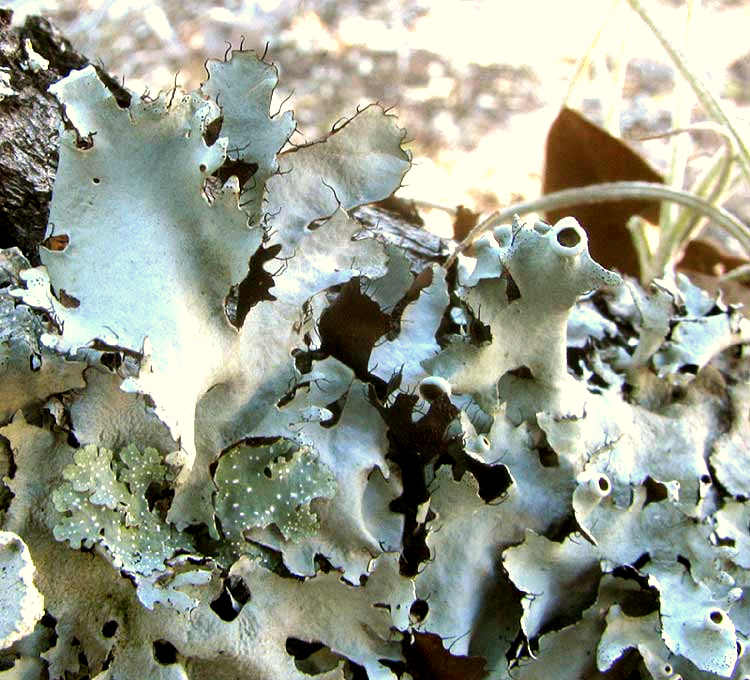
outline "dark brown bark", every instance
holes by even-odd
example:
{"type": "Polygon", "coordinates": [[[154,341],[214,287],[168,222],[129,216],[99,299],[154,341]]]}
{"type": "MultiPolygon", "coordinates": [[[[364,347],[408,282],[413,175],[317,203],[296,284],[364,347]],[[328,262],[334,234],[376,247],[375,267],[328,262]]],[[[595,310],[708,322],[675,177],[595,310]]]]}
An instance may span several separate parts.
{"type": "MultiPolygon", "coordinates": [[[[45,19],[37,16],[27,18],[23,26],[11,26],[12,11],[0,8],[0,68],[14,93],[0,98],[0,248],[18,246],[33,264],[39,264],[38,247],[44,237],[49,213],[49,205],[58,157],[57,148],[61,113],[59,103],[47,90],[52,83],[67,75],[72,69],[80,69],[90,63],[88,59],[74,50],[68,40],[45,19]],[[30,41],[34,51],[49,61],[48,69],[35,71],[27,66],[26,40],[30,41]]],[[[101,77],[119,98],[128,96],[109,75],[97,68],[101,77]]]]}
{"type": "Polygon", "coordinates": [[[10,77],[10,86],[16,94],[5,96],[0,102],[0,247],[18,246],[33,263],[38,260],[37,247],[44,237],[49,211],[49,203],[57,160],[58,127],[60,122],[59,104],[47,90],[49,85],[65,75],[72,69],[86,66],[87,60],[73,50],[69,42],[45,20],[39,17],[29,17],[23,27],[10,27],[11,11],[0,9],[0,65],[10,77]],[[30,40],[34,50],[50,61],[48,70],[34,71],[25,66],[27,59],[25,40],[30,40]]]}

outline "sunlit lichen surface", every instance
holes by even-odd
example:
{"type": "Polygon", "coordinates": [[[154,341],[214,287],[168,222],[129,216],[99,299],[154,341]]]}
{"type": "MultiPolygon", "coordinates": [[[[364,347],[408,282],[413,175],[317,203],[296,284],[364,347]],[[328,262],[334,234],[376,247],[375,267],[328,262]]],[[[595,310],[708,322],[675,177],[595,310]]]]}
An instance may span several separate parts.
{"type": "Polygon", "coordinates": [[[53,86],[66,116],[49,228],[63,249],[42,251],[43,266],[32,269],[15,248],[0,252],[0,462],[2,469],[2,678],[248,678],[252,680],[435,678],[741,678],[750,673],[748,657],[750,571],[747,322],[740,311],[709,297],[685,279],[657,282],[646,292],[590,259],[586,231],[575,221],[506,225],[487,235],[449,272],[434,264],[419,272],[352,217],[350,209],[389,197],[401,184],[410,162],[396,118],[375,105],[364,109],[315,145],[282,150],[295,125],[291,114],[267,114],[277,72],[248,51],[208,64],[209,79],[197,92],[117,102],[90,67],[53,86]]]}

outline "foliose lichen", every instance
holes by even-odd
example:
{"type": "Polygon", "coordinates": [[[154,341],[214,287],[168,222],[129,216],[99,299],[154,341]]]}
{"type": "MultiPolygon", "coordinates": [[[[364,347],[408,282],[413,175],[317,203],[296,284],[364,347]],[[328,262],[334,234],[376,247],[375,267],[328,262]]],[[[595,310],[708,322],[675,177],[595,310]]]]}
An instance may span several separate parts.
{"type": "Polygon", "coordinates": [[[2,661],[11,677],[245,677],[254,679],[435,678],[746,677],[750,671],[748,456],[750,381],[746,352],[748,320],[684,279],[656,281],[648,291],[599,266],[589,255],[585,230],[575,220],[499,226],[449,271],[436,264],[414,273],[407,259],[352,217],[351,209],[391,196],[411,163],[395,118],[378,106],[368,106],[316,144],[286,147],[295,127],[291,113],[268,115],[277,71],[250,52],[207,63],[208,79],[197,92],[116,100],[91,67],[75,72],[52,88],[66,116],[49,226],[55,249],[42,249],[43,267],[32,268],[15,249],[0,251],[0,424],[7,595],[2,661]]]}

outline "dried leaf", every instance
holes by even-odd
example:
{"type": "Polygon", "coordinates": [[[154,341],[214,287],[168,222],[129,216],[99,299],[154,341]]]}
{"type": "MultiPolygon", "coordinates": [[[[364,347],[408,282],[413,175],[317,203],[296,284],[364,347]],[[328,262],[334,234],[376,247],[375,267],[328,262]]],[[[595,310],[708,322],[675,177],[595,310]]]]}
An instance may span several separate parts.
{"type": "MultiPolygon", "coordinates": [[[[545,150],[543,193],[549,193],[575,187],[580,187],[598,183],[629,180],[634,181],[663,182],[661,175],[651,168],[645,160],[622,141],[610,135],[575,111],[563,107],[549,130],[545,150]]],[[[590,242],[589,246],[593,258],[604,266],[636,277],[639,273],[636,253],[626,226],[631,215],[640,215],[653,224],[658,224],[660,205],[657,201],[628,201],[608,202],[605,208],[597,205],[583,205],[571,206],[563,210],[547,211],[547,221],[553,223],[565,216],[572,215],[582,224],[586,225],[590,242]]]]}
{"type": "Polygon", "coordinates": [[[472,229],[478,222],[480,214],[469,209],[462,205],[456,206],[456,213],[452,224],[453,230],[453,234],[452,238],[459,243],[463,241],[472,229]]]}

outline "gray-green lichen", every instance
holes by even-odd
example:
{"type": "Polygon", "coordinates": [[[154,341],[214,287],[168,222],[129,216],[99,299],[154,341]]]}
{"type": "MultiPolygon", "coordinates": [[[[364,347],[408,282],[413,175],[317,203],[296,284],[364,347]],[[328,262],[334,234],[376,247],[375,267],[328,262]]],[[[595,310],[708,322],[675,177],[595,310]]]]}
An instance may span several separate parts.
{"type": "Polygon", "coordinates": [[[217,486],[216,511],[225,535],[229,540],[242,541],[244,530],[253,527],[263,528],[272,524],[280,531],[286,540],[294,542],[318,529],[318,518],[310,509],[310,503],[316,498],[330,498],[336,493],[336,482],[330,470],[318,462],[317,457],[309,447],[299,447],[287,440],[281,440],[269,446],[261,447],[240,446],[224,455],[219,461],[214,478],[217,486]]]}
{"type": "Polygon", "coordinates": [[[118,102],[90,67],[52,86],[66,114],[49,228],[62,250],[42,250],[42,267],[31,267],[16,249],[0,251],[0,451],[3,471],[6,598],[1,676],[282,680],[417,677],[528,678],[742,678],[750,674],[750,577],[748,322],[738,309],[727,307],[684,279],[655,281],[648,291],[597,265],[589,255],[585,230],[575,221],[505,225],[479,240],[453,273],[436,264],[417,274],[397,248],[385,247],[347,211],[392,195],[410,164],[396,119],[370,105],[318,143],[283,150],[295,127],[291,113],[268,115],[277,72],[250,52],[234,52],[227,60],[208,62],[208,79],[197,92],[118,102]]]}
{"type": "Polygon", "coordinates": [[[28,547],[18,535],[7,531],[0,531],[0,624],[0,649],[7,649],[15,642],[30,634],[44,612],[44,598],[34,585],[33,578],[35,570],[28,547]]]}
{"type": "Polygon", "coordinates": [[[64,482],[52,492],[52,502],[63,518],[52,528],[56,540],[67,540],[73,548],[101,543],[116,566],[131,574],[151,575],[155,571],[164,571],[164,562],[180,550],[185,551],[190,544],[159,517],[149,506],[147,492],[151,484],[165,483],[165,470],[160,452],[148,447],[141,453],[133,444],[120,450],[115,458],[112,451],[91,445],[76,450],[73,463],[63,469],[64,482]]]}

